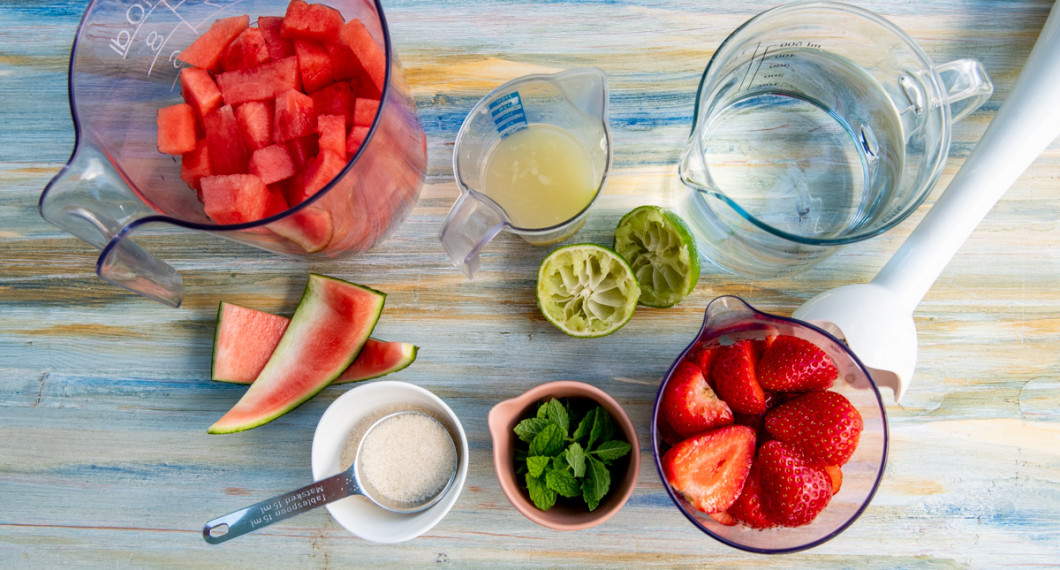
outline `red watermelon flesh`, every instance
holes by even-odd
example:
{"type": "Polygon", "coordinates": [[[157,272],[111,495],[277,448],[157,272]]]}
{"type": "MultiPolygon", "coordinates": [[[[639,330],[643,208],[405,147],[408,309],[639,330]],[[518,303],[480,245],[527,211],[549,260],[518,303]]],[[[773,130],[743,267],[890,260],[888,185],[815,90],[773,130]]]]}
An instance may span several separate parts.
{"type": "Polygon", "coordinates": [[[330,7],[319,3],[310,4],[302,0],[292,0],[289,4],[284,17],[281,32],[282,37],[294,39],[304,39],[331,42],[338,42],[340,31],[344,23],[341,13],[330,7]]]}
{"type": "Polygon", "coordinates": [[[200,120],[213,110],[221,106],[222,100],[221,93],[210,73],[203,69],[191,67],[182,68],[180,75],[181,87],[184,100],[195,108],[200,120]]]}
{"type": "Polygon", "coordinates": [[[344,115],[332,115],[318,114],[317,119],[318,123],[317,127],[319,138],[319,147],[321,151],[327,150],[332,152],[343,161],[346,161],[346,123],[344,115]]]}
{"type": "Polygon", "coordinates": [[[342,374],[361,351],[380,315],[385,299],[385,294],[367,287],[311,273],[300,302],[287,328],[261,372],[242,397],[230,410],[207,430],[211,434],[230,433],[252,429],[276,419],[309,399],[342,374]]]}
{"type": "Polygon", "coordinates": [[[265,147],[272,143],[272,112],[268,104],[257,101],[251,101],[237,107],[234,113],[244,142],[247,148],[252,151],[265,147]]]}
{"type": "Polygon", "coordinates": [[[296,170],[287,147],[279,144],[274,144],[254,151],[251,157],[248,169],[250,174],[258,176],[265,184],[270,185],[294,176],[296,170]]]}
{"type": "Polygon", "coordinates": [[[285,218],[272,223],[267,226],[270,230],[300,246],[307,253],[315,253],[322,250],[330,244],[334,236],[334,224],[332,215],[329,211],[315,207],[308,207],[285,218]]]}
{"type": "Polygon", "coordinates": [[[281,36],[281,30],[283,22],[283,17],[279,16],[263,16],[258,18],[258,27],[261,31],[266,43],[270,58],[276,60],[295,55],[292,41],[281,36]]]}
{"type": "Polygon", "coordinates": [[[347,46],[353,53],[358,54],[361,65],[377,93],[381,93],[385,83],[386,63],[386,57],[381,47],[376,42],[362,22],[357,19],[352,19],[343,26],[340,33],[341,42],[347,46]]]}
{"type": "Polygon", "coordinates": [[[209,159],[207,146],[205,140],[199,140],[196,145],[195,149],[182,155],[181,162],[181,177],[184,182],[196,190],[199,195],[200,200],[202,199],[200,182],[202,177],[212,175],[209,159]]]}
{"type": "Polygon", "coordinates": [[[205,140],[210,153],[211,167],[216,174],[232,174],[245,173],[248,165],[249,155],[242,139],[238,124],[231,106],[225,105],[214,110],[204,118],[206,136],[205,140]]]}
{"type": "Polygon", "coordinates": [[[219,19],[213,22],[208,30],[179,54],[178,59],[196,67],[211,70],[216,69],[224,51],[230,43],[245,29],[249,26],[249,15],[242,15],[219,19]]]}
{"type": "Polygon", "coordinates": [[[284,59],[269,62],[253,68],[225,72],[218,74],[215,78],[225,103],[231,105],[237,105],[250,101],[262,101],[271,99],[280,93],[290,90],[297,90],[301,88],[297,57],[292,56],[284,59]]]}
{"type": "MultiPolygon", "coordinates": [[[[218,313],[211,372],[211,380],[231,383],[250,384],[256,379],[274,351],[289,323],[289,318],[221,301],[218,313]]],[[[402,342],[390,342],[369,338],[358,355],[350,365],[333,383],[347,383],[376,378],[406,368],[415,360],[418,350],[415,345],[402,342]]]]}
{"type": "Polygon", "coordinates": [[[177,155],[193,151],[196,146],[196,123],[195,112],[191,105],[184,103],[180,103],[159,109],[157,115],[157,145],[159,151],[166,154],[177,155]]]}
{"type": "Polygon", "coordinates": [[[262,32],[258,27],[247,27],[225,48],[220,61],[221,68],[228,71],[254,67],[269,61],[270,57],[269,51],[262,32]]]}
{"type": "Polygon", "coordinates": [[[308,94],[334,83],[334,73],[331,59],[326,49],[318,42],[307,40],[295,40],[294,44],[303,88],[308,94]]]}
{"type": "Polygon", "coordinates": [[[269,210],[270,190],[258,177],[248,174],[230,174],[203,177],[200,181],[201,185],[205,212],[212,220],[222,224],[232,224],[248,222],[264,217],[269,210]]]}
{"type": "Polygon", "coordinates": [[[288,90],[276,95],[274,116],[273,133],[274,142],[285,142],[297,138],[303,137],[316,132],[315,116],[312,98],[304,93],[294,90],[288,90]]]}

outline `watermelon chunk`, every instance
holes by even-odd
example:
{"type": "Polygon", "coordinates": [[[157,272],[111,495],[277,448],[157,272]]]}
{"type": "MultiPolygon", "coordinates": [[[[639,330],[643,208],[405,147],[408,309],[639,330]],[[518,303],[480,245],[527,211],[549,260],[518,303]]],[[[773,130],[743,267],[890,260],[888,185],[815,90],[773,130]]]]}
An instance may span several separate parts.
{"type": "Polygon", "coordinates": [[[269,105],[263,102],[251,101],[238,106],[235,110],[235,116],[246,148],[252,151],[262,148],[272,143],[272,112],[269,105]]]}
{"type": "Polygon", "coordinates": [[[270,59],[277,60],[295,55],[292,41],[282,37],[281,33],[283,17],[277,16],[262,16],[258,18],[258,27],[261,31],[268,50],[270,59]]]}
{"type": "Polygon", "coordinates": [[[331,59],[326,49],[318,42],[307,40],[294,40],[294,46],[303,88],[308,94],[334,83],[334,73],[331,59]]]}
{"type": "Polygon", "coordinates": [[[254,428],[276,419],[309,399],[342,374],[360,352],[379,318],[385,301],[385,294],[367,287],[311,273],[300,302],[288,326],[262,371],[237,403],[207,430],[212,434],[231,433],[254,428]]]}
{"type": "Polygon", "coordinates": [[[258,27],[247,27],[225,48],[220,61],[220,65],[224,70],[229,71],[255,67],[270,60],[270,54],[262,32],[258,27]]]}
{"type": "Polygon", "coordinates": [[[253,221],[264,217],[269,207],[270,190],[258,177],[247,174],[229,174],[203,177],[200,181],[201,185],[205,212],[211,219],[220,224],[232,224],[253,221]]]}
{"type": "Polygon", "coordinates": [[[184,182],[197,191],[201,201],[201,188],[200,181],[202,177],[213,175],[210,165],[208,149],[205,140],[197,141],[195,149],[182,155],[181,162],[181,178],[184,182]]]}
{"type": "Polygon", "coordinates": [[[249,15],[241,15],[216,20],[211,24],[210,28],[179,54],[178,59],[193,66],[209,70],[216,69],[226,47],[249,26],[249,15]]]}
{"type": "Polygon", "coordinates": [[[295,175],[296,169],[286,146],[279,144],[274,144],[255,150],[251,156],[248,169],[249,173],[259,177],[267,186],[289,178],[295,175]]]}
{"type": "Polygon", "coordinates": [[[196,123],[195,112],[191,105],[184,103],[179,103],[159,109],[157,116],[157,145],[160,152],[172,155],[178,155],[193,151],[196,145],[196,123]]]}
{"type": "Polygon", "coordinates": [[[372,126],[379,109],[380,101],[371,99],[357,98],[355,103],[353,124],[363,126],[372,126]]]}
{"type": "Polygon", "coordinates": [[[317,115],[343,115],[345,119],[345,125],[354,125],[354,112],[356,97],[349,83],[343,81],[334,83],[311,94],[314,104],[314,110],[317,115]]]}
{"type": "Polygon", "coordinates": [[[333,217],[329,211],[314,207],[308,207],[285,218],[269,224],[268,228],[277,234],[295,243],[308,253],[315,253],[322,250],[329,245],[334,236],[334,228],[333,217]]]}
{"type": "Polygon", "coordinates": [[[310,4],[302,0],[292,0],[288,5],[283,21],[281,32],[282,37],[293,39],[303,39],[330,42],[337,42],[344,23],[344,19],[339,11],[323,4],[310,4]]]}
{"type": "Polygon", "coordinates": [[[274,98],[279,93],[290,90],[297,90],[301,87],[297,57],[291,57],[268,62],[253,68],[224,72],[215,77],[225,103],[233,106],[250,101],[262,101],[274,98]]]}
{"type": "Polygon", "coordinates": [[[285,142],[297,138],[306,136],[316,132],[316,124],[312,98],[304,93],[294,90],[287,90],[277,95],[275,102],[273,137],[275,142],[285,142]]]}
{"type": "Polygon", "coordinates": [[[231,106],[225,105],[214,110],[204,118],[206,143],[208,147],[212,170],[217,174],[230,174],[245,173],[249,158],[249,154],[243,142],[237,119],[231,106]]]}
{"type": "Polygon", "coordinates": [[[180,76],[182,96],[186,102],[194,107],[200,120],[223,103],[221,93],[210,73],[202,68],[186,67],[181,70],[180,76]]]}
{"type": "Polygon", "coordinates": [[[334,152],[322,148],[318,154],[305,169],[303,184],[303,200],[314,195],[328,184],[345,168],[347,161],[334,152]]]}
{"type": "MultiPolygon", "coordinates": [[[[215,335],[211,375],[212,380],[231,383],[250,384],[256,379],[274,351],[289,323],[289,318],[221,301],[219,307],[215,335]]],[[[409,343],[383,341],[370,337],[350,366],[332,383],[346,383],[372,379],[404,369],[414,361],[418,352],[418,347],[409,343]]]]}
{"type": "Polygon", "coordinates": [[[341,115],[318,114],[317,118],[318,124],[318,140],[319,148],[322,152],[326,150],[332,152],[342,160],[346,160],[346,124],[345,117],[341,115]]]}
{"type": "Polygon", "coordinates": [[[346,142],[346,148],[347,156],[351,157],[355,155],[366,138],[370,130],[369,126],[355,125],[351,130],[346,142]]]}
{"type": "Polygon", "coordinates": [[[381,93],[385,83],[386,65],[386,55],[361,21],[355,18],[346,23],[342,28],[340,34],[341,42],[357,55],[360,63],[376,94],[381,93]]]}

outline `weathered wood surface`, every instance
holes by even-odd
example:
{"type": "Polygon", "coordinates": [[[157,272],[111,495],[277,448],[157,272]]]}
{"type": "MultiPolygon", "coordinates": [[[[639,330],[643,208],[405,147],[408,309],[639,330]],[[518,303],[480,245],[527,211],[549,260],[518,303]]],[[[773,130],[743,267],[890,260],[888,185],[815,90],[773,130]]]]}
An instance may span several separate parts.
{"type": "MultiPolygon", "coordinates": [[[[1060,221],[1060,143],[1053,143],[992,211],[942,275],[916,312],[920,359],[914,383],[902,405],[887,406],[892,436],[888,469],[874,503],[845,534],[809,552],[773,557],[746,554],[717,543],[694,528],[672,507],[660,484],[647,444],[650,405],[665,369],[698,329],[704,305],[719,294],[738,294],[765,311],[788,314],[811,296],[839,285],[868,281],[934,200],[893,232],[844,251],[801,277],[750,282],[707,269],[694,295],[674,309],[640,309],[627,327],[609,338],[583,342],[562,336],[537,313],[532,292],[537,264],[546,253],[505,234],[489,245],[479,277],[470,282],[449,266],[435,236],[456,192],[450,167],[454,133],[472,103],[499,83],[528,71],[595,64],[610,74],[616,165],[604,195],[577,240],[607,243],[621,214],[640,203],[670,204],[681,194],[675,166],[690,124],[698,75],[725,34],[774,2],[537,2],[396,0],[386,3],[393,32],[429,138],[429,182],[409,220],[382,246],[353,260],[306,265],[205,235],[171,231],[141,241],[183,273],[188,293],[183,309],[168,309],[100,282],[94,274],[95,251],[42,220],[35,209],[40,190],[67,160],[73,141],[65,78],[69,48],[84,2],[0,2],[0,435],[0,567],[55,567],[64,564],[110,567],[568,566],[750,566],[969,567],[1044,566],[1060,564],[1060,221]],[[452,512],[429,534],[401,545],[377,546],[349,536],[321,509],[215,548],[198,536],[205,520],[309,482],[309,444],[318,416],[346,387],[333,387],[274,423],[240,435],[208,436],[204,430],[238,398],[243,388],[208,381],[215,306],[222,299],[287,314],[293,310],[308,270],[355,280],[390,293],[376,335],[422,346],[418,362],[394,377],[433,390],[453,407],[469,432],[472,454],[467,486],[452,512]],[[564,534],[534,525],[509,506],[493,476],[485,418],[492,404],[554,378],[583,380],[604,388],[625,405],[639,428],[644,451],[640,482],[629,504],[608,523],[590,530],[564,534]]],[[[941,192],[1006,97],[1051,5],[1043,1],[860,2],[894,20],[940,61],[967,56],[982,59],[998,87],[992,100],[957,128],[941,192]]]]}

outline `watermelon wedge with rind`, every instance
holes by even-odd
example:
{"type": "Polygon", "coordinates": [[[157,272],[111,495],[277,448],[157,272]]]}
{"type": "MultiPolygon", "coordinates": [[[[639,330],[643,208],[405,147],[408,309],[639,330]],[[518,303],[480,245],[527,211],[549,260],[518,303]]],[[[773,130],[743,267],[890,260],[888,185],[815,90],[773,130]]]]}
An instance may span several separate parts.
{"type": "MultiPolygon", "coordinates": [[[[288,325],[290,318],[222,301],[219,305],[211,371],[211,380],[239,384],[250,384],[257,378],[275,349],[288,325]]],[[[356,358],[333,384],[354,382],[377,378],[406,368],[414,361],[418,353],[418,347],[409,343],[394,341],[390,342],[369,338],[356,358]]]]}
{"type": "Polygon", "coordinates": [[[254,428],[274,420],[308,400],[338,377],[356,357],[369,337],[381,313],[386,295],[368,287],[317,274],[310,274],[302,297],[280,341],[262,371],[237,403],[207,430],[210,434],[232,433],[254,428]]]}

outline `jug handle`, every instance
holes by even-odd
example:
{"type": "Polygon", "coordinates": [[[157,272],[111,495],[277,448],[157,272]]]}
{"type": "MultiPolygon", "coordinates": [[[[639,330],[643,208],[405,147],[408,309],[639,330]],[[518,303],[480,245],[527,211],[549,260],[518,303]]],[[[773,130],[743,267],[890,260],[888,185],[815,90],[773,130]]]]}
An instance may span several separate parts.
{"type": "Polygon", "coordinates": [[[935,67],[934,71],[941,80],[947,102],[950,108],[952,121],[956,122],[966,117],[984,104],[991,96],[993,92],[993,84],[982,63],[974,59],[958,59],[935,67]]]}
{"type": "Polygon", "coordinates": [[[461,194],[450,210],[441,230],[439,238],[453,265],[461,270],[468,278],[472,278],[480,266],[479,252],[506,225],[506,220],[499,207],[484,196],[480,197],[462,189],[461,194]]]}
{"type": "Polygon", "coordinates": [[[179,307],[183,297],[182,279],[175,269],[163,262],[128,238],[133,230],[146,222],[169,220],[158,216],[151,216],[154,212],[141,202],[129,195],[124,182],[114,171],[104,156],[90,145],[78,144],[71,159],[49,183],[42,193],[38,206],[39,213],[44,219],[101,250],[96,266],[96,273],[103,280],[172,307],[179,307]]]}

